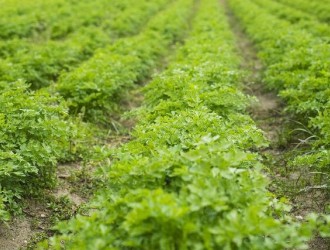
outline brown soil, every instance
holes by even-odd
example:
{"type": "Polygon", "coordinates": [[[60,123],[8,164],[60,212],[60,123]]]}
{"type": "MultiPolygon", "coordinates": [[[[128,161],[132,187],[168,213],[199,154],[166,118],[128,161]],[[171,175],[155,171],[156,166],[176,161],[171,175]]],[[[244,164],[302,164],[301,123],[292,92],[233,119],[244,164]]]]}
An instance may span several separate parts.
{"type": "Polygon", "coordinates": [[[72,202],[75,209],[76,210],[79,206],[87,202],[87,197],[83,197],[83,196],[78,194],[76,191],[73,183],[68,180],[73,177],[75,174],[80,173],[83,171],[82,166],[78,164],[72,164],[70,165],[62,165],[58,166],[57,171],[57,175],[59,180],[59,184],[56,189],[52,191],[52,195],[56,198],[58,199],[62,197],[66,197],[72,202]]]}
{"type": "Polygon", "coordinates": [[[32,231],[31,229],[30,222],[26,219],[24,218],[20,219],[18,218],[14,220],[8,225],[2,224],[0,227],[0,249],[3,250],[12,250],[19,249],[22,247],[26,247],[27,244],[32,231]]]}
{"type": "Polygon", "coordinates": [[[282,113],[283,108],[283,104],[279,97],[274,92],[267,90],[262,82],[262,78],[263,66],[257,55],[257,52],[252,43],[247,37],[238,22],[230,11],[225,0],[220,1],[226,9],[230,25],[236,37],[237,48],[237,52],[241,57],[241,67],[247,74],[243,83],[244,92],[257,98],[257,102],[253,103],[250,108],[250,114],[264,133],[266,138],[271,142],[272,150],[276,150],[275,144],[278,142],[282,128],[281,124],[285,118],[282,113]]]}

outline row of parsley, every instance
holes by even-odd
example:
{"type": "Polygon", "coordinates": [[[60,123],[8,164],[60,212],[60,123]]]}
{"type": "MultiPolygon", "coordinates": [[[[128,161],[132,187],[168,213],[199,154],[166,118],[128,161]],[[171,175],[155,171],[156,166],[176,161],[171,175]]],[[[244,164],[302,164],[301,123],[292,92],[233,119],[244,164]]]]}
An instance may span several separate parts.
{"type": "Polygon", "coordinates": [[[328,24],[320,22],[315,16],[311,15],[293,7],[291,7],[282,3],[279,3],[273,0],[254,0],[252,1],[260,6],[260,7],[279,18],[283,18],[296,26],[293,26],[297,29],[304,29],[318,37],[322,37],[325,39],[330,39],[330,28],[328,24]]]}
{"type": "Polygon", "coordinates": [[[120,12],[128,8],[135,7],[131,5],[126,1],[109,1],[103,0],[93,1],[83,0],[79,1],[71,0],[48,0],[47,2],[40,0],[35,0],[31,2],[30,0],[9,0],[5,1],[1,4],[0,15],[0,39],[13,39],[17,38],[31,41],[47,39],[62,39],[82,27],[91,25],[95,26],[99,25],[102,21],[116,14],[116,9],[120,12]]]}
{"type": "Polygon", "coordinates": [[[115,249],[280,249],[294,247],[300,248],[311,235],[315,220],[305,224],[300,224],[286,214],[288,207],[267,191],[267,179],[262,173],[263,167],[255,150],[266,145],[262,133],[245,111],[251,99],[239,90],[241,75],[239,68],[239,61],[235,53],[235,42],[223,10],[217,0],[201,0],[199,8],[190,37],[179,51],[175,60],[166,71],[156,76],[146,88],[144,105],[135,112],[139,121],[132,134],[133,140],[109,153],[111,164],[104,167],[102,174],[106,182],[91,206],[92,210],[89,215],[79,215],[70,221],[59,224],[57,228],[61,234],[40,245],[40,249],[115,249]]]}
{"type": "MultiPolygon", "coordinates": [[[[264,82],[269,86],[279,91],[279,95],[284,99],[287,105],[286,109],[290,114],[294,114],[296,119],[302,121],[308,128],[313,135],[308,143],[312,145],[307,152],[295,158],[292,164],[299,166],[306,166],[324,173],[327,177],[324,184],[329,188],[330,180],[329,176],[330,170],[330,110],[329,93],[330,45],[325,38],[313,35],[307,31],[298,29],[286,21],[278,18],[259,7],[248,0],[243,3],[235,0],[230,1],[233,10],[241,21],[248,34],[256,44],[259,50],[261,58],[267,67],[264,77],[264,82]]],[[[311,136],[310,134],[305,137],[311,136]]]]}
{"type": "Polygon", "coordinates": [[[318,1],[302,0],[294,0],[290,1],[284,0],[275,0],[275,1],[283,3],[292,7],[313,15],[319,19],[321,21],[330,23],[330,4],[329,0],[318,1]]]}
{"type": "MultiPolygon", "coordinates": [[[[85,149],[91,135],[88,126],[80,120],[79,116],[69,115],[67,102],[56,92],[50,93],[51,89],[42,89],[34,92],[28,90],[28,85],[21,81],[11,83],[7,82],[0,82],[0,133],[1,137],[0,146],[0,220],[8,219],[8,211],[18,211],[22,208],[16,202],[23,195],[34,194],[43,188],[53,186],[56,180],[56,166],[59,161],[68,160],[80,156],[81,151],[85,149]]],[[[109,103],[117,101],[112,96],[119,92],[129,88],[141,78],[146,76],[155,65],[153,64],[169,51],[171,45],[183,37],[187,28],[188,19],[192,13],[193,0],[181,0],[172,4],[153,18],[140,35],[118,41],[109,47],[100,50],[87,62],[76,70],[74,79],[68,83],[73,89],[69,92],[79,91],[76,95],[84,93],[92,95],[93,88],[87,93],[87,84],[97,84],[96,88],[104,91],[105,87],[110,90],[113,83],[113,91],[107,95],[107,100],[103,95],[100,103],[109,103]],[[80,90],[75,84],[83,86],[80,90]],[[102,68],[106,66],[106,71],[102,68]]],[[[60,86],[67,91],[67,87],[62,80],[60,86]]],[[[87,105],[86,112],[91,112],[92,107],[87,105]]],[[[62,79],[69,79],[70,73],[62,79]]],[[[97,101],[91,97],[90,102],[97,101]]]]}
{"type": "Polygon", "coordinates": [[[166,55],[170,46],[178,41],[184,36],[185,32],[188,28],[187,18],[191,12],[192,0],[186,0],[177,2],[147,24],[142,32],[136,36],[119,40],[113,44],[97,51],[93,57],[74,70],[62,75],[55,86],[55,91],[67,100],[71,113],[75,114],[84,112],[84,118],[89,121],[96,122],[107,122],[108,117],[112,114],[116,107],[124,92],[130,87],[144,79],[150,74],[150,70],[154,68],[155,64],[160,57],[166,55]]]}
{"type": "MultiPolygon", "coordinates": [[[[98,11],[99,4],[105,13],[99,13],[98,21],[90,24],[84,23],[78,28],[64,39],[58,40],[32,41],[20,38],[7,40],[0,42],[0,51],[1,55],[0,66],[0,81],[15,81],[18,79],[22,79],[29,83],[32,89],[36,89],[50,85],[55,81],[63,71],[69,71],[78,66],[82,61],[86,60],[92,56],[96,49],[104,47],[111,43],[118,38],[123,37],[130,36],[138,33],[149,19],[166,6],[169,2],[165,0],[149,1],[143,0],[131,6],[132,0],[111,1],[109,5],[109,1],[100,0],[93,1],[94,5],[89,6],[91,11],[75,10],[93,19],[98,11]],[[106,2],[109,6],[103,6],[106,2]]],[[[57,14],[58,10],[53,11],[57,14]]],[[[78,18],[80,17],[72,16],[78,18]]]]}

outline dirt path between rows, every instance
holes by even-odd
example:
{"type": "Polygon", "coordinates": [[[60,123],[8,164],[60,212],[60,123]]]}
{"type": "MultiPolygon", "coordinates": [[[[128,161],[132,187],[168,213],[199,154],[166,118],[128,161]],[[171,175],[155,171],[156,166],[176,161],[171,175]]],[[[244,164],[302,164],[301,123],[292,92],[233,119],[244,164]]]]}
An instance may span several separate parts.
{"type": "Polygon", "coordinates": [[[275,92],[267,90],[265,86],[262,82],[262,75],[264,68],[257,55],[257,52],[252,43],[242,29],[238,21],[237,21],[227,5],[225,0],[219,0],[226,10],[230,26],[235,36],[237,45],[237,52],[241,57],[241,68],[246,74],[243,80],[243,89],[246,94],[257,98],[257,102],[250,107],[250,114],[257,124],[259,128],[263,131],[265,136],[270,142],[269,148],[265,149],[265,152],[271,154],[279,155],[283,153],[283,149],[278,146],[278,143],[281,139],[281,135],[283,127],[283,123],[286,118],[283,116],[283,112],[284,105],[275,92]]]}
{"type": "MultiPolygon", "coordinates": [[[[271,169],[269,175],[272,182],[269,188],[271,192],[273,192],[281,196],[288,196],[292,204],[292,215],[301,219],[309,213],[314,212],[320,213],[324,212],[324,204],[322,204],[325,198],[325,193],[318,190],[312,190],[309,192],[300,192],[306,188],[307,183],[300,183],[310,172],[305,169],[291,169],[287,165],[288,161],[295,153],[296,141],[288,141],[288,127],[292,127],[293,121],[283,112],[285,105],[275,92],[266,89],[262,81],[263,66],[257,55],[257,51],[253,44],[249,39],[228,6],[225,0],[220,0],[226,11],[231,28],[236,38],[237,46],[237,51],[241,58],[241,67],[247,74],[243,81],[245,94],[246,93],[257,98],[258,102],[250,107],[250,114],[259,128],[263,131],[265,136],[270,141],[270,146],[262,151],[261,154],[265,160],[265,164],[271,169]]],[[[330,250],[329,241],[319,237],[315,237],[309,244],[309,250],[330,250]]]]}

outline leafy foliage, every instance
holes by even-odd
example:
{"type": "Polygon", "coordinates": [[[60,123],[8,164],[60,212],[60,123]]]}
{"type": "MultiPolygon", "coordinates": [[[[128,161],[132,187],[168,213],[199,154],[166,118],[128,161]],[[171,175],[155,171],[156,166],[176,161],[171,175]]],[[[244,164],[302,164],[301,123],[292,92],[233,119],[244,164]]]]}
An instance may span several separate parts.
{"type": "MultiPolygon", "coordinates": [[[[276,1],[268,0],[253,0],[253,2],[257,4],[262,8],[266,10],[270,13],[278,17],[279,18],[284,19],[295,25],[294,26],[298,29],[304,29],[318,37],[323,37],[328,40],[330,36],[330,27],[326,24],[319,21],[317,17],[293,7],[291,7],[285,4],[277,3],[276,1]]],[[[291,1],[294,2],[296,1],[291,1]]]]}
{"type": "MultiPolygon", "coordinates": [[[[143,0],[131,6],[131,1],[112,1],[110,7],[108,1],[98,0],[99,1],[85,2],[83,5],[84,9],[79,9],[79,5],[74,8],[85,17],[100,19],[89,24],[73,14],[72,18],[82,23],[67,36],[65,40],[43,39],[36,45],[35,41],[26,39],[14,39],[0,42],[1,53],[6,57],[0,63],[0,80],[7,81],[15,81],[18,79],[22,79],[31,84],[31,88],[36,89],[51,85],[60,75],[64,71],[70,71],[83,61],[91,57],[97,48],[101,48],[107,45],[117,38],[136,34],[148,19],[164,7],[168,1],[164,0],[150,1],[143,0]]],[[[74,22],[70,22],[66,19],[61,20],[73,26],[74,22]]],[[[65,7],[68,12],[73,10],[69,7],[65,7]]],[[[66,27],[61,22],[59,27],[66,27]]],[[[56,10],[54,13],[60,12],[60,10],[56,10]]]]}
{"type": "Polygon", "coordinates": [[[291,1],[281,0],[275,0],[277,1],[286,4],[303,11],[311,14],[318,18],[320,20],[324,22],[330,22],[330,12],[329,1],[318,1],[298,0],[291,1]]]}
{"type": "Polygon", "coordinates": [[[113,44],[103,49],[97,51],[95,55],[89,60],[76,69],[60,77],[56,90],[69,102],[71,112],[74,114],[84,112],[84,119],[91,121],[104,122],[105,117],[115,110],[122,93],[150,74],[150,69],[154,67],[157,59],[168,51],[168,47],[181,39],[187,26],[187,21],[191,11],[190,7],[191,0],[175,2],[168,8],[156,16],[148,23],[143,32],[136,36],[118,40],[113,44]]]}
{"type": "Polygon", "coordinates": [[[286,204],[275,199],[267,190],[267,180],[261,172],[263,168],[259,161],[259,156],[251,150],[267,145],[262,134],[248,115],[244,111],[250,99],[240,92],[237,83],[240,75],[233,40],[225,15],[220,9],[219,1],[211,0],[202,0],[200,4],[191,36],[179,52],[176,61],[164,72],[155,78],[146,89],[145,105],[137,111],[139,122],[133,134],[134,140],[111,152],[111,165],[104,167],[105,188],[101,190],[92,205],[94,211],[88,216],[79,215],[74,219],[56,226],[61,234],[40,245],[40,249],[163,249],[268,249],[303,248],[314,227],[313,223],[302,225],[286,214],[289,208],[286,204]]]}
{"type": "MultiPolygon", "coordinates": [[[[113,16],[99,23],[101,27],[90,26],[86,25],[79,30],[69,35],[69,39],[62,41],[48,41],[40,45],[32,46],[27,39],[17,39],[11,40],[5,45],[13,45],[8,54],[4,53],[6,59],[1,61],[0,66],[1,75],[0,94],[0,139],[0,159],[1,163],[0,176],[0,216],[1,220],[8,219],[8,212],[20,212],[21,207],[18,203],[24,196],[37,193],[45,188],[54,187],[56,180],[56,166],[59,161],[71,160],[78,156],[85,147],[82,143],[90,141],[90,131],[78,116],[74,118],[70,117],[68,113],[67,103],[57,94],[45,89],[34,92],[29,90],[30,86],[19,79],[27,79],[33,84],[33,88],[39,88],[48,84],[51,79],[55,80],[56,76],[64,69],[69,69],[94,52],[95,48],[109,42],[109,35],[102,31],[114,32],[119,28],[123,33],[113,34],[113,37],[127,35],[136,33],[146,20],[165,6],[168,2],[164,0],[156,1],[141,1],[133,7],[130,6],[131,1],[115,1],[109,11],[114,11],[113,16]],[[126,21],[128,14],[135,14],[126,21]],[[116,9],[121,11],[117,13],[116,9]]],[[[185,27],[184,23],[189,15],[189,8],[181,10],[176,23],[170,28],[172,15],[167,17],[160,15],[146,33],[150,33],[149,38],[157,36],[157,24],[168,22],[167,29],[161,37],[165,39],[162,51],[171,44],[185,27]]],[[[137,68],[138,73],[146,75],[147,68],[153,67],[153,59],[156,48],[160,44],[153,44],[154,48],[151,54],[145,47],[140,46],[138,53],[150,60],[137,68]]],[[[126,43],[121,43],[121,49],[118,43],[116,48],[119,54],[124,54],[126,43]]],[[[125,60],[118,64],[117,70],[122,71],[125,67],[125,60]]],[[[99,1],[96,5],[104,4],[104,1],[99,1]]],[[[94,15],[95,7],[89,14],[94,15]]],[[[176,5],[183,8],[184,3],[176,5]]],[[[136,56],[133,60],[141,60],[136,56]]],[[[154,43],[160,42],[158,38],[154,43]]],[[[98,69],[101,65],[95,65],[98,69]]],[[[102,16],[104,12],[98,14],[102,16]]]]}
{"type": "Polygon", "coordinates": [[[53,97],[44,91],[34,92],[27,91],[28,86],[22,82],[15,82],[13,83],[1,83],[0,88],[0,170],[0,194],[1,200],[6,206],[0,205],[0,210],[6,209],[16,212],[20,209],[16,204],[17,200],[21,199],[22,195],[33,194],[42,188],[54,186],[55,180],[55,169],[56,163],[60,160],[70,159],[77,151],[79,137],[83,135],[82,127],[78,129],[78,124],[68,117],[67,109],[64,103],[60,103],[58,97],[53,97]]]}
{"type": "Polygon", "coordinates": [[[21,38],[42,38],[61,39],[74,32],[82,27],[92,26],[92,27],[104,25],[104,20],[107,20],[107,24],[113,20],[112,28],[116,27],[120,29],[126,30],[128,25],[130,30],[132,30],[132,26],[139,27],[145,20],[142,13],[151,13],[158,9],[159,3],[166,3],[166,1],[147,1],[143,0],[132,5],[130,1],[125,0],[119,1],[115,0],[110,2],[106,0],[89,1],[85,0],[80,1],[72,0],[67,1],[63,0],[50,0],[46,2],[39,0],[34,1],[24,0],[23,1],[13,0],[1,4],[2,6],[0,13],[0,36],[2,39],[21,38]],[[117,17],[124,13],[124,19],[117,17]],[[127,19],[129,14],[132,19],[127,19]],[[126,25],[117,25],[120,23],[126,25]],[[137,15],[132,16],[133,13],[137,15]],[[142,19],[135,19],[137,17],[142,19]]]}
{"type": "MultiPolygon", "coordinates": [[[[251,1],[247,0],[243,3],[235,0],[230,1],[233,10],[242,22],[245,27],[247,32],[256,43],[259,49],[262,58],[267,66],[264,79],[265,83],[271,87],[278,90],[281,96],[287,103],[287,111],[295,115],[296,119],[302,121],[312,132],[312,140],[308,143],[312,145],[309,147],[307,152],[293,160],[292,164],[296,166],[306,166],[313,169],[317,169],[323,171],[328,177],[330,172],[329,148],[330,144],[330,129],[329,125],[330,117],[330,104],[329,100],[330,74],[330,45],[325,37],[321,36],[316,36],[311,30],[315,22],[309,22],[310,29],[302,30],[282,19],[280,19],[271,14],[251,1]]],[[[329,189],[330,178],[325,178],[325,184],[329,189]]],[[[303,138],[308,142],[310,138],[303,138]]],[[[329,38],[329,32],[326,37],[329,38]]],[[[302,0],[301,3],[306,2],[302,0]]]]}

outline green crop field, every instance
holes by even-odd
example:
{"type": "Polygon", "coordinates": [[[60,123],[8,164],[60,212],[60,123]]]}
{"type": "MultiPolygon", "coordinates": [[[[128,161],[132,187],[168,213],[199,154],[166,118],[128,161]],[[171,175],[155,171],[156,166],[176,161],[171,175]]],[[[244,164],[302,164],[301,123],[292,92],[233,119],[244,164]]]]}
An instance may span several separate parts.
{"type": "Polygon", "coordinates": [[[38,249],[107,250],[244,250],[301,249],[330,250],[330,0],[93,0],[0,0],[0,250],[38,249]]]}

